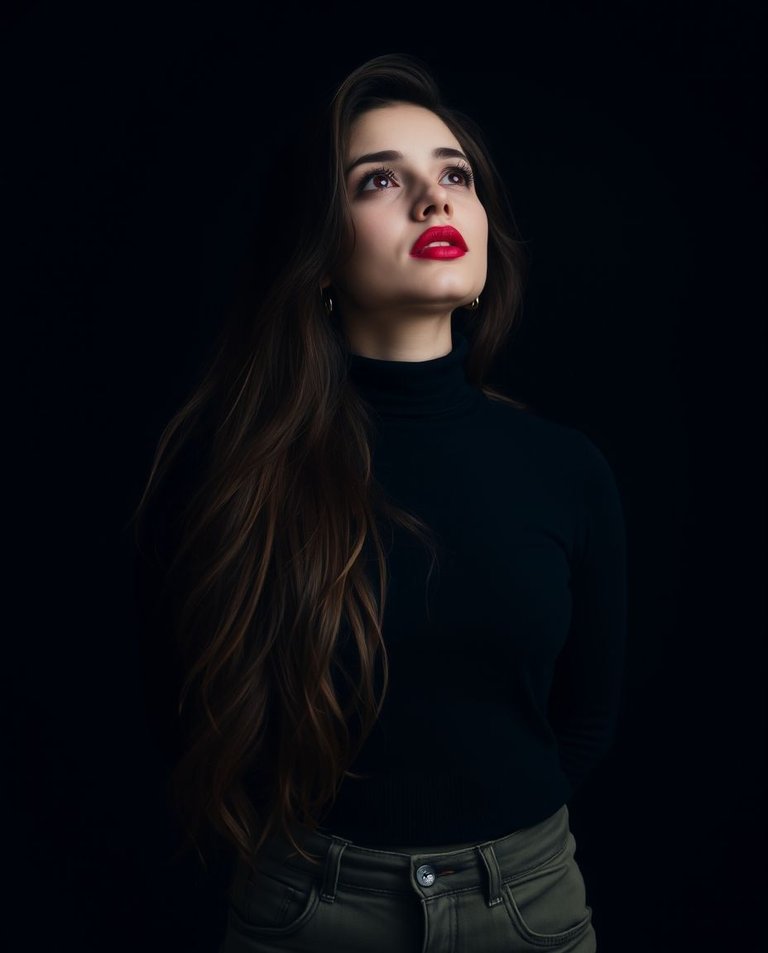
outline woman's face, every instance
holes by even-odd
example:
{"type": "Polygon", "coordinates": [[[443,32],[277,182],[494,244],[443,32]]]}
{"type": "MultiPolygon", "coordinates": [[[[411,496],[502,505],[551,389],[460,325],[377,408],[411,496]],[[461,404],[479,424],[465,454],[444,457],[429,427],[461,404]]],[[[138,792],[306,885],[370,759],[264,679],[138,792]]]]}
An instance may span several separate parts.
{"type": "Polygon", "coordinates": [[[353,255],[330,277],[344,314],[353,321],[360,318],[390,320],[395,316],[448,315],[457,307],[470,303],[482,292],[486,280],[488,228],[486,212],[467,173],[472,171],[459,143],[444,122],[428,109],[409,103],[397,103],[390,106],[372,109],[357,118],[352,127],[345,167],[347,188],[356,236],[353,255]],[[413,255],[413,245],[428,228],[449,225],[458,231],[467,249],[460,255],[461,241],[452,251],[413,255]],[[378,152],[401,152],[401,156],[369,157],[378,152]],[[450,149],[461,155],[445,154],[450,149]]]}

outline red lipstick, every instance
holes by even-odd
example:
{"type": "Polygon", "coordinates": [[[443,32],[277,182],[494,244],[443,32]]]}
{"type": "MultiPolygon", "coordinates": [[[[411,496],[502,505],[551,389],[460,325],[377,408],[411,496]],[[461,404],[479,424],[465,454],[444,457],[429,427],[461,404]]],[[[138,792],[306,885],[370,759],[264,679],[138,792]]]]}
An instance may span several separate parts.
{"type": "Polygon", "coordinates": [[[467,246],[460,232],[452,226],[438,226],[427,229],[415,242],[410,253],[412,257],[436,259],[453,259],[464,255],[468,251],[467,246]],[[433,242],[449,242],[449,245],[429,245],[433,242]]]}

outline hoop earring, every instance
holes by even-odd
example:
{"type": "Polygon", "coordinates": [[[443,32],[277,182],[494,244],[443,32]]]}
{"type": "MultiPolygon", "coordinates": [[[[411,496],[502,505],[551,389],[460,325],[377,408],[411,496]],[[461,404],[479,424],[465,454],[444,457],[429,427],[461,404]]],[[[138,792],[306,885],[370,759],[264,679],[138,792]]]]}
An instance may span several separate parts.
{"type": "Polygon", "coordinates": [[[479,296],[472,302],[466,306],[469,310],[476,310],[479,308],[480,300],[479,296]]]}
{"type": "Polygon", "coordinates": [[[330,292],[326,292],[326,289],[321,289],[321,297],[325,313],[329,317],[333,310],[333,300],[330,294],[330,292]]]}

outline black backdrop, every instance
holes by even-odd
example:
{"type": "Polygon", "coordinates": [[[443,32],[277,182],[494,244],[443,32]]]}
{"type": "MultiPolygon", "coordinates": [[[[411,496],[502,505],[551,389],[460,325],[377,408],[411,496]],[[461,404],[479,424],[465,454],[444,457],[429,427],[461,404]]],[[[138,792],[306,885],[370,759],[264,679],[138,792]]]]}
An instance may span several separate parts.
{"type": "Polygon", "coordinates": [[[411,52],[430,62],[449,101],[480,121],[504,176],[532,261],[522,332],[498,369],[496,381],[593,437],[611,461],[624,498],[628,525],[631,615],[627,697],[619,742],[570,811],[601,950],[605,953],[747,948],[762,932],[758,900],[764,898],[764,507],[763,326],[765,257],[764,24],[757,3],[628,3],[400,6],[112,3],[30,3],[5,9],[2,54],[8,331],[19,332],[4,362],[11,384],[8,513],[19,531],[7,554],[19,577],[9,592],[5,643],[11,676],[6,867],[13,888],[6,928],[24,930],[23,950],[215,951],[224,920],[220,881],[168,862],[176,837],[162,800],[163,772],[142,714],[126,522],[139,495],[159,429],[181,400],[208,352],[257,219],[270,134],[290,122],[291,110],[324,98],[348,70],[379,52],[411,52]]]}

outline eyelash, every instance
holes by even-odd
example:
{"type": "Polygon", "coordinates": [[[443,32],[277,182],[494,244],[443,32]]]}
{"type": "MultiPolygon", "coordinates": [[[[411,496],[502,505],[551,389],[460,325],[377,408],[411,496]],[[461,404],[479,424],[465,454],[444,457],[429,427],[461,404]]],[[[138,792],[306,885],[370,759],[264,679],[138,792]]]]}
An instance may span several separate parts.
{"type": "MultiPolygon", "coordinates": [[[[395,179],[395,172],[391,169],[381,167],[365,175],[360,181],[358,188],[358,192],[363,191],[365,186],[369,181],[377,176],[384,176],[395,179]]],[[[469,166],[463,163],[446,168],[441,176],[451,172],[458,172],[464,176],[466,186],[470,187],[474,180],[474,174],[469,166]]],[[[374,191],[386,191],[386,189],[377,189],[374,191]]]]}

